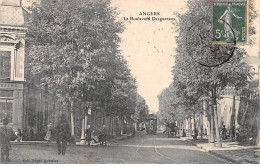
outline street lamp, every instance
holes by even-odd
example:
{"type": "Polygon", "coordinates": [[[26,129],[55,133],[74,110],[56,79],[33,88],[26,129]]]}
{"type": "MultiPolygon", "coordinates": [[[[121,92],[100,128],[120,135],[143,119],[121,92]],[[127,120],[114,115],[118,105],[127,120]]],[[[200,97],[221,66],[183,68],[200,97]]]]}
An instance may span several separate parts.
{"type": "Polygon", "coordinates": [[[83,111],[82,116],[83,114],[82,122],[81,135],[81,139],[80,143],[83,144],[85,144],[85,132],[87,128],[88,122],[88,115],[91,115],[91,103],[89,102],[85,103],[87,104],[86,107],[88,108],[87,113],[83,108],[83,111]]]}

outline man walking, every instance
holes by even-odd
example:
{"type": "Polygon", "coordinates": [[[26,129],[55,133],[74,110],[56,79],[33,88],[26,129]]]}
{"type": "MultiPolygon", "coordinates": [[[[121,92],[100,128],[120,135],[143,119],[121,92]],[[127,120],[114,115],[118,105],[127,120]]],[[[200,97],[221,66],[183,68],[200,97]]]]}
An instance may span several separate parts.
{"type": "Polygon", "coordinates": [[[227,134],[226,136],[227,131],[225,127],[225,125],[223,125],[221,132],[222,130],[222,139],[225,140],[227,139],[227,134]]]}
{"type": "Polygon", "coordinates": [[[61,155],[65,155],[67,144],[68,141],[70,137],[70,128],[68,123],[66,119],[66,116],[63,114],[61,117],[59,122],[58,123],[58,124],[55,129],[56,139],[58,150],[58,155],[63,154],[61,155]]]}
{"type": "Polygon", "coordinates": [[[11,140],[15,140],[16,136],[14,132],[11,127],[7,126],[8,124],[8,120],[9,119],[5,118],[3,120],[3,126],[0,127],[0,137],[1,153],[1,159],[2,163],[4,161],[8,161],[6,162],[10,161],[9,156],[9,151],[11,150],[11,146],[10,142],[11,140]],[[6,159],[3,158],[6,156],[6,159]]]}
{"type": "MultiPolygon", "coordinates": [[[[91,143],[92,137],[91,139],[92,130],[90,126],[91,125],[88,125],[86,130],[85,133],[86,135],[85,140],[88,144],[89,147],[90,145],[90,141],[91,143]]],[[[86,144],[86,143],[85,142],[85,144],[86,144]]]]}

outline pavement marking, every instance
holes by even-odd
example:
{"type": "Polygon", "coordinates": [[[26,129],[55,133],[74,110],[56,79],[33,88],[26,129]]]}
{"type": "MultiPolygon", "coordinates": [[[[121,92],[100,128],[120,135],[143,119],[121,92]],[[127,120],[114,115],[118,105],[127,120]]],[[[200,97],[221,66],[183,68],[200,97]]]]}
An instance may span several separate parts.
{"type": "MultiPolygon", "coordinates": [[[[164,146],[156,146],[156,148],[160,148],[175,149],[190,150],[198,150],[197,148],[189,146],[184,146],[170,145],[166,145],[164,146]]],[[[110,147],[136,147],[140,149],[141,148],[154,148],[154,145],[145,145],[147,146],[139,145],[110,145],[110,147]]]]}
{"type": "Polygon", "coordinates": [[[157,147],[155,142],[155,138],[153,135],[153,140],[154,138],[153,142],[154,140],[154,149],[156,153],[163,157],[172,161],[173,161],[183,164],[183,162],[177,160],[173,160],[173,159],[166,156],[160,153],[157,149],[157,147]]]}
{"type": "Polygon", "coordinates": [[[146,139],[144,139],[139,147],[137,148],[136,153],[148,161],[145,162],[149,163],[153,163],[154,162],[150,160],[152,159],[146,158],[141,154],[138,152],[143,144],[144,144],[145,140],[146,139]]]}

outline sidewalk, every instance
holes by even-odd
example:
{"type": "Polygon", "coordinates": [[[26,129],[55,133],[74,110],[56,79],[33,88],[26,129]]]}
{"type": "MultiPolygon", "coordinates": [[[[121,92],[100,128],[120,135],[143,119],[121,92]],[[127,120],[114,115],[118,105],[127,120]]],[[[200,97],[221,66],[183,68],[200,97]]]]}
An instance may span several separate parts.
{"type": "MultiPolygon", "coordinates": [[[[123,140],[133,137],[131,135],[125,134],[121,136],[118,136],[114,138],[107,140],[108,144],[110,142],[118,141],[119,140],[123,140]]],[[[87,144],[83,144],[79,142],[76,142],[76,145],[81,146],[87,146],[87,144]]],[[[95,145],[93,146],[99,145],[99,143],[91,143],[91,145],[95,145]]]]}
{"type": "MultiPolygon", "coordinates": [[[[56,142],[54,141],[49,142],[45,141],[23,141],[19,142],[19,143],[15,141],[11,141],[11,144],[14,145],[40,145],[49,146],[56,145],[56,142]]],[[[125,140],[123,139],[131,138],[132,136],[125,134],[126,135],[119,136],[108,140],[107,142],[112,142],[120,140],[125,140]]],[[[87,144],[83,144],[79,142],[81,141],[75,143],[77,144],[73,146],[87,146],[87,144]]],[[[99,145],[99,143],[91,143],[92,147],[93,146],[99,145]]]]}
{"type": "Polygon", "coordinates": [[[257,146],[243,146],[238,144],[240,143],[236,142],[226,141],[222,141],[222,148],[214,147],[214,143],[208,143],[208,139],[201,139],[198,135],[198,140],[193,140],[192,137],[181,137],[181,139],[190,143],[197,147],[206,151],[207,152],[211,153],[211,154],[235,163],[242,164],[246,163],[247,164],[259,164],[260,162],[260,148],[257,146]]]}

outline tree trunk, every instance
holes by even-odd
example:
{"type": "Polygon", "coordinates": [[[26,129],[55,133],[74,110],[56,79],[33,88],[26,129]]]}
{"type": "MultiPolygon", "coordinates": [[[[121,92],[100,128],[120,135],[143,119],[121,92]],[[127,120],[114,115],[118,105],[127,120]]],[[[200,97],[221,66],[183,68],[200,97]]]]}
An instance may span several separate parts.
{"type": "Polygon", "coordinates": [[[214,118],[213,107],[211,104],[210,109],[210,143],[214,143],[215,139],[214,141],[214,121],[213,123],[214,118]]]}
{"type": "Polygon", "coordinates": [[[70,139],[71,144],[76,144],[75,139],[75,126],[74,122],[75,124],[74,119],[74,112],[73,111],[74,107],[74,103],[72,99],[70,102],[71,103],[70,106],[70,112],[71,116],[70,114],[71,124],[71,141],[70,139]]]}
{"type": "Polygon", "coordinates": [[[203,127],[203,111],[200,115],[200,123],[201,135],[201,139],[203,139],[203,130],[204,132],[203,127]]]}
{"type": "Polygon", "coordinates": [[[74,106],[73,101],[71,101],[71,107],[70,111],[71,117],[71,136],[74,136],[75,134],[74,130],[75,128],[74,121],[74,117],[73,106],[73,104],[74,106]]]}
{"type": "Polygon", "coordinates": [[[244,110],[243,115],[241,120],[242,126],[243,124],[244,123],[246,118],[246,113],[247,115],[249,105],[247,101],[246,103],[245,112],[244,110]]]}
{"type": "Polygon", "coordinates": [[[189,124],[190,128],[189,126],[190,134],[191,136],[192,132],[192,118],[190,116],[189,121],[190,126],[189,124]]]}
{"type": "Polygon", "coordinates": [[[114,116],[111,116],[111,134],[114,135],[114,116]]]}
{"type": "MultiPolygon", "coordinates": [[[[236,112],[235,105],[236,105],[235,96],[233,96],[233,100],[232,111],[230,125],[230,129],[232,130],[234,126],[235,129],[235,124],[236,120],[235,122],[236,116],[235,110],[236,112]]],[[[235,140],[235,136],[232,136],[233,135],[237,135],[235,134],[231,134],[231,136],[233,141],[234,138],[235,140]]]]}
{"type": "Polygon", "coordinates": [[[123,118],[121,114],[120,113],[119,119],[119,123],[120,129],[119,127],[120,131],[120,136],[123,135],[123,118]]]}
{"type": "Polygon", "coordinates": [[[195,115],[195,111],[194,109],[193,113],[194,127],[194,135],[193,139],[197,140],[197,134],[196,121],[195,115]]]}
{"type": "Polygon", "coordinates": [[[258,147],[259,145],[260,147],[260,123],[258,121],[258,127],[257,125],[258,130],[257,131],[258,133],[256,141],[258,147]]]}
{"type": "Polygon", "coordinates": [[[113,134],[112,120],[113,117],[110,115],[109,118],[109,133],[112,134],[113,134]]]}
{"type": "Polygon", "coordinates": [[[222,144],[220,138],[220,134],[218,120],[217,110],[216,97],[216,87],[214,87],[212,91],[212,102],[213,108],[214,118],[216,133],[216,138],[218,147],[221,148],[222,146],[222,144]]]}
{"type": "Polygon", "coordinates": [[[86,112],[84,112],[84,130],[86,130],[88,125],[88,113],[86,112]]]}

